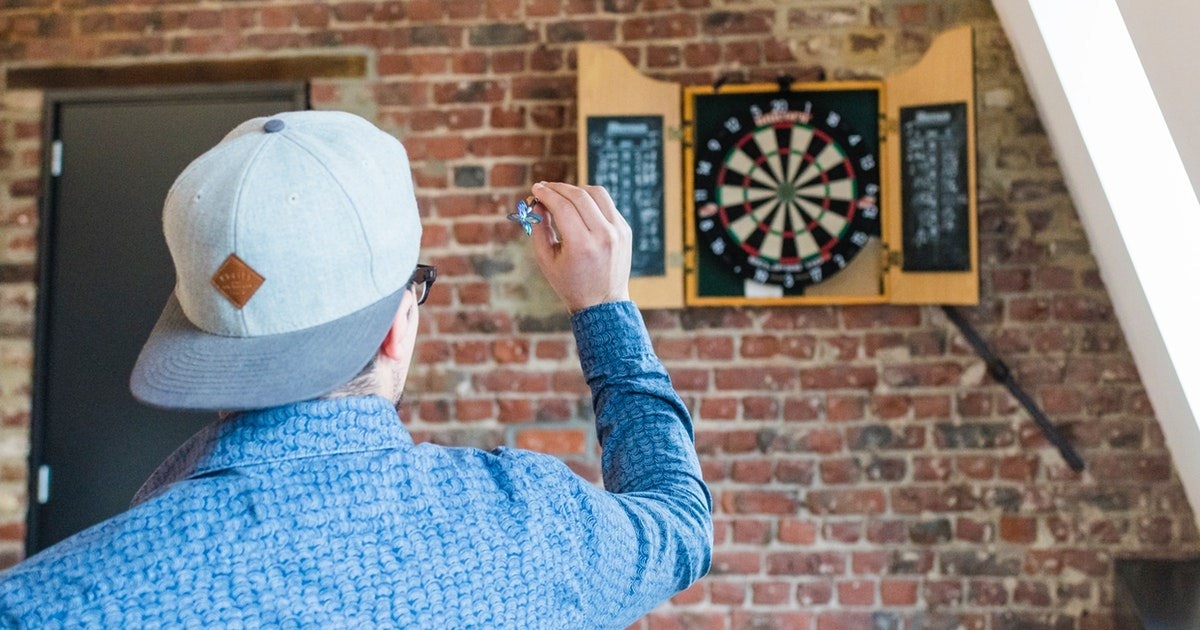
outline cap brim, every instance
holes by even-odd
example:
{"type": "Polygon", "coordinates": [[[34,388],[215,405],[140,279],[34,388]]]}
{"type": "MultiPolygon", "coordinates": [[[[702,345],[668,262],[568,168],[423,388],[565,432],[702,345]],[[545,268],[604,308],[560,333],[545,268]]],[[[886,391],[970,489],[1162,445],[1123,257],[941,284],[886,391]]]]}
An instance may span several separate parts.
{"type": "Polygon", "coordinates": [[[406,289],[403,288],[371,305],[333,321],[299,331],[258,337],[232,337],[210,334],[198,328],[187,318],[173,292],[135,363],[130,380],[130,388],[135,398],[149,406],[180,410],[239,410],[265,408],[320,397],[346,383],[360,372],[374,356],[392,324],[406,289]]]}

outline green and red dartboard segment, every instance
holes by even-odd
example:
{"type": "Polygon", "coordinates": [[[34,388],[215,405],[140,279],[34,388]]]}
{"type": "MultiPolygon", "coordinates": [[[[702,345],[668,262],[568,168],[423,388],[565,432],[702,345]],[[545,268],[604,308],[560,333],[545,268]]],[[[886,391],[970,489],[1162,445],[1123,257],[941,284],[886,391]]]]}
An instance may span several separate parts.
{"type": "Polygon", "coordinates": [[[758,282],[793,289],[821,282],[846,267],[869,239],[879,234],[879,167],[875,148],[836,111],[815,104],[801,95],[765,95],[756,102],[722,113],[708,129],[695,128],[694,207],[698,247],[718,257],[735,275],[758,282]]]}

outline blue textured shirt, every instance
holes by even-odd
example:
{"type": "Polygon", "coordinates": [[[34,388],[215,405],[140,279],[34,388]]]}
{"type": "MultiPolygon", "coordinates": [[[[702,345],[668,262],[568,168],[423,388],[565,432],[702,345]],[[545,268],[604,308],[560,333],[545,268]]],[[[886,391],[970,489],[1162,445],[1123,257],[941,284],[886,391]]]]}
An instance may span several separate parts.
{"type": "Polygon", "coordinates": [[[155,472],[128,511],[60,543],[0,574],[0,623],[21,627],[308,627],[557,628],[624,627],[707,572],[711,554],[711,501],[694,452],[690,418],[653,351],[638,310],[630,302],[604,304],[578,313],[572,319],[583,369],[592,391],[606,492],[593,487],[552,456],[502,448],[491,451],[413,443],[389,401],[376,397],[312,401],[237,415],[212,425],[189,440],[155,472]]]}

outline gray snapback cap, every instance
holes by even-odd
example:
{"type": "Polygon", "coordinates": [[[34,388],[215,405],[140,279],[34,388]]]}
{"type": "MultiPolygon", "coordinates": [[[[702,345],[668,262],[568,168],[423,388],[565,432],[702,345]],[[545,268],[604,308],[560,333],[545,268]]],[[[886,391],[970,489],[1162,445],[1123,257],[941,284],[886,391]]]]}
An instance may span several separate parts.
{"type": "Polygon", "coordinates": [[[130,381],[135,398],[154,407],[197,410],[237,410],[269,407],[319,397],[349,381],[372,359],[392,323],[418,258],[421,230],[408,158],[400,142],[364,119],[346,112],[286,112],[244,122],[182,172],[168,193],[163,212],[164,231],[176,272],[176,286],[137,360],[130,381]]]}

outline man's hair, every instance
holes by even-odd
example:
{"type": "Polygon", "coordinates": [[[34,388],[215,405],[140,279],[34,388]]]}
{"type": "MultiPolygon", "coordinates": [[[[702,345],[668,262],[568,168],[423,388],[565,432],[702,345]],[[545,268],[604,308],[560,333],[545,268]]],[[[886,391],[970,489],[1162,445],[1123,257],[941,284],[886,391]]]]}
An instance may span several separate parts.
{"type": "Polygon", "coordinates": [[[379,393],[381,384],[378,371],[378,355],[375,355],[360,372],[346,383],[327,394],[321,398],[335,398],[361,396],[379,393]]]}

